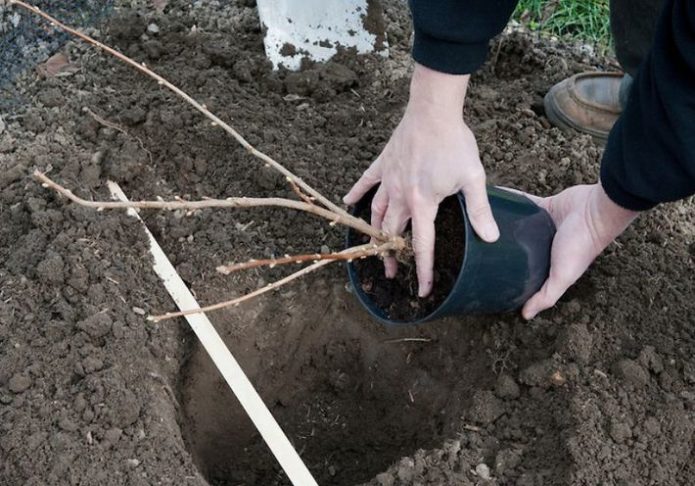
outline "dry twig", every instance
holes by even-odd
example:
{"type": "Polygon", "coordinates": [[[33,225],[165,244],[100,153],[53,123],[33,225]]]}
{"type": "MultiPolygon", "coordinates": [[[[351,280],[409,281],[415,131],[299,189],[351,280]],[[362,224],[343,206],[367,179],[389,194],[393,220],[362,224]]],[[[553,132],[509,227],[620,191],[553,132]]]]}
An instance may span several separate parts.
{"type": "MultiPolygon", "coordinates": [[[[281,207],[310,213],[324,218],[333,223],[338,223],[349,227],[373,237],[376,230],[358,217],[347,220],[331,211],[306,202],[283,198],[267,198],[233,197],[222,199],[205,199],[197,201],[133,201],[129,202],[113,201],[91,201],[81,198],[68,189],[52,180],[39,170],[35,170],[33,175],[43,186],[53,190],[79,205],[99,210],[108,209],[161,209],[174,210],[181,209],[192,210],[208,208],[240,208],[263,207],[281,207]]],[[[397,250],[401,249],[394,240],[392,247],[397,250]]]]}
{"type": "MultiPolygon", "coordinates": [[[[236,306],[243,302],[282,286],[296,279],[314,271],[337,260],[321,260],[275,282],[266,285],[266,286],[242,296],[230,300],[205,307],[180,312],[168,313],[161,315],[149,316],[148,320],[155,322],[202,312],[207,312],[231,306],[236,306]]],[[[343,254],[354,252],[358,252],[373,245],[368,244],[351,248],[339,253],[343,254]]]]}
{"type": "Polygon", "coordinates": [[[297,263],[301,263],[311,261],[315,263],[322,260],[343,261],[350,261],[371,256],[386,256],[389,252],[393,250],[393,244],[389,242],[380,245],[374,244],[368,245],[363,250],[349,253],[320,253],[290,256],[289,254],[282,258],[262,259],[253,259],[246,262],[218,266],[217,271],[225,275],[238,271],[265,266],[272,268],[278,265],[297,263]]]}

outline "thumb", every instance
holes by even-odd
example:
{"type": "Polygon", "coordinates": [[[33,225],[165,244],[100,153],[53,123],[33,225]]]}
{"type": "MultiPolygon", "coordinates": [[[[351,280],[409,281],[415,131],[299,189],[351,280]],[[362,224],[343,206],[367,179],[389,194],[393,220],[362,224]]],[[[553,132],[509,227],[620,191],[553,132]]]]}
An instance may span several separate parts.
{"type": "Polygon", "coordinates": [[[555,271],[551,268],[549,277],[539,291],[535,294],[527,301],[522,310],[522,315],[524,319],[529,320],[533,319],[537,314],[555,305],[560,298],[575,281],[555,271]]]}
{"type": "Polygon", "coordinates": [[[376,159],[372,164],[363,174],[344,197],[343,202],[348,205],[354,205],[375,185],[381,181],[381,176],[380,159],[376,159]]]}
{"type": "Polygon", "coordinates": [[[466,212],[471,224],[477,235],[485,241],[490,243],[495,241],[499,238],[500,234],[498,227],[494,219],[488,198],[486,186],[483,178],[479,183],[472,185],[464,190],[464,195],[466,202],[466,212]]]}

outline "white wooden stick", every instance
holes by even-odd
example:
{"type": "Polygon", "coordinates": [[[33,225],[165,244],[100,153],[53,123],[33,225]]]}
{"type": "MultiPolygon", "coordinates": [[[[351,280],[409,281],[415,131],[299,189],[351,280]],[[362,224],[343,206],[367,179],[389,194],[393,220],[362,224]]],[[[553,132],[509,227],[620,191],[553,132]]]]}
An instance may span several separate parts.
{"type": "MultiPolygon", "coordinates": [[[[252,384],[205,314],[199,313],[186,316],[186,319],[217,367],[294,486],[317,486],[316,481],[254,388],[252,384]]],[[[150,242],[150,250],[154,259],[153,268],[163,282],[165,287],[180,310],[199,308],[197,301],[178,274],[166,255],[136,211],[131,208],[127,212],[141,221],[150,242]]],[[[108,186],[113,197],[124,202],[129,201],[116,182],[108,181],[108,186]]]]}

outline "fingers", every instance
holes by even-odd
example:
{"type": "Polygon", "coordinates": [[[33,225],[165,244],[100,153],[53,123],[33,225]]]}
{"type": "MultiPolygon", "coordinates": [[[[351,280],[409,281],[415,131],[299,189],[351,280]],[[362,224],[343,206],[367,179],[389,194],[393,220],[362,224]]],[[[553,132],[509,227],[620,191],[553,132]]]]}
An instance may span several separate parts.
{"type": "Polygon", "coordinates": [[[433,282],[434,248],[435,244],[435,220],[438,208],[437,203],[433,201],[413,206],[416,210],[412,214],[413,243],[413,247],[416,263],[419,288],[418,293],[419,297],[425,297],[431,293],[433,282]]]}
{"type": "Polygon", "coordinates": [[[494,219],[487,195],[484,176],[463,190],[466,202],[466,210],[470,223],[478,236],[487,242],[495,242],[499,237],[500,233],[497,225],[494,219]]]}
{"type": "Polygon", "coordinates": [[[363,174],[350,190],[343,198],[343,202],[348,205],[354,205],[375,185],[381,181],[381,165],[380,160],[378,157],[367,170],[363,174]]]}
{"type": "MultiPolygon", "coordinates": [[[[381,229],[390,235],[401,235],[405,228],[410,217],[409,208],[401,201],[395,201],[392,199],[390,201],[384,217],[381,229]]],[[[391,257],[384,257],[385,274],[387,278],[395,278],[397,270],[397,262],[395,258],[391,257]]]]}
{"type": "Polygon", "coordinates": [[[560,298],[576,280],[568,277],[558,271],[554,271],[551,266],[550,275],[540,290],[526,302],[522,310],[522,316],[527,320],[532,320],[538,313],[555,305],[560,298]]]}
{"type": "Polygon", "coordinates": [[[381,185],[377,190],[371,202],[371,218],[370,223],[375,229],[381,230],[383,220],[387,211],[389,201],[387,192],[385,186],[381,185]]]}

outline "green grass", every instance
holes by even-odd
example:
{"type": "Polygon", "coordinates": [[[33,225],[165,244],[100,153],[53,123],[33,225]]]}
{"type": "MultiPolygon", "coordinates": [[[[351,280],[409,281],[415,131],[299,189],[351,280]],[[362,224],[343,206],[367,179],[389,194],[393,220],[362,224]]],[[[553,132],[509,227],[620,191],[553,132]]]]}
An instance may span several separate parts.
{"type": "Polygon", "coordinates": [[[530,30],[562,37],[595,45],[601,52],[610,48],[611,38],[609,23],[609,0],[520,0],[513,18],[527,26],[530,30]]]}

